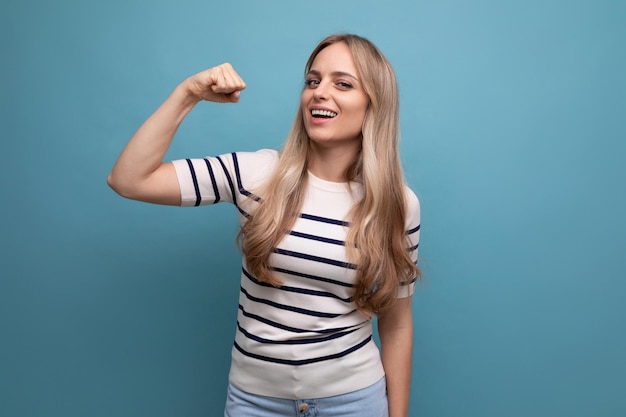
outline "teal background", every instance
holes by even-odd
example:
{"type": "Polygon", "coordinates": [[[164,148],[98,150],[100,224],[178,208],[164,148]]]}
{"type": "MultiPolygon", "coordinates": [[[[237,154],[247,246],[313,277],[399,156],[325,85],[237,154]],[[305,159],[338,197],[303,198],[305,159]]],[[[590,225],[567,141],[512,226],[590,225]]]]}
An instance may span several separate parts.
{"type": "Polygon", "coordinates": [[[414,298],[415,336],[411,417],[626,416],[626,275],[624,271],[626,148],[626,2],[605,0],[502,1],[486,0],[296,2],[292,1],[75,1],[11,0],[0,5],[1,65],[1,184],[2,198],[0,269],[0,415],[4,417],[217,416],[222,413],[238,291],[239,256],[234,242],[237,216],[230,205],[193,209],[152,206],[122,199],[109,190],[104,179],[129,136],[183,78],[210,66],[229,60],[249,84],[238,105],[201,104],[189,115],[168,155],[168,159],[281,146],[297,106],[304,62],[314,45],[327,34],[346,30],[372,38],[396,68],[401,90],[403,154],[407,180],[422,200],[422,231],[420,250],[424,279],[414,298]]]}

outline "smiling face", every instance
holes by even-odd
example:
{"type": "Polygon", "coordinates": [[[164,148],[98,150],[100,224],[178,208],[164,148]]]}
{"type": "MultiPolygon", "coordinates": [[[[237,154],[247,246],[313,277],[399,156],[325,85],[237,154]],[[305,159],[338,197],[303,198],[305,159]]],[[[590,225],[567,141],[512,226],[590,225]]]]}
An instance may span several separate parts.
{"type": "Polygon", "coordinates": [[[363,89],[350,49],[345,42],[338,42],[330,45],[321,50],[313,61],[306,78],[305,88],[301,96],[301,105],[305,129],[311,141],[321,146],[350,145],[359,145],[362,137],[362,128],[369,102],[369,98],[363,89]]]}

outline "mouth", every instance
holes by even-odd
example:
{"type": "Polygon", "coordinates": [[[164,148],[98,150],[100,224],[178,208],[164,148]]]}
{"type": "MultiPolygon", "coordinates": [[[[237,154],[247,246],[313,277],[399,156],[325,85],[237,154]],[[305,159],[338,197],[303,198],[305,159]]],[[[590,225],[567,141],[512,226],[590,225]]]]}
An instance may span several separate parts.
{"type": "Polygon", "coordinates": [[[332,111],[326,110],[316,109],[312,109],[310,112],[312,117],[315,118],[331,119],[337,116],[337,113],[332,111]]]}

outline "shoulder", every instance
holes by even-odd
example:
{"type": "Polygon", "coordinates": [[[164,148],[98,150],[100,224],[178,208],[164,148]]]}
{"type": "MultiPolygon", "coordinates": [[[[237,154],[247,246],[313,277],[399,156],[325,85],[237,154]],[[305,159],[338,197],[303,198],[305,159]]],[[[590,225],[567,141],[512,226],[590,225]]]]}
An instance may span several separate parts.
{"type": "Polygon", "coordinates": [[[228,155],[228,160],[232,161],[232,166],[238,183],[248,189],[253,189],[261,185],[271,177],[277,165],[279,159],[279,155],[278,151],[271,149],[261,149],[256,151],[242,152],[234,152],[228,155]]]}
{"type": "Polygon", "coordinates": [[[264,176],[273,171],[278,161],[279,155],[277,151],[272,149],[262,149],[255,151],[243,151],[233,152],[229,154],[223,155],[221,157],[231,162],[235,169],[239,170],[243,173],[248,173],[254,176],[264,176]]]}
{"type": "Polygon", "coordinates": [[[406,205],[407,205],[407,209],[411,212],[414,211],[418,211],[419,213],[420,207],[420,203],[418,198],[414,191],[407,185],[405,184],[404,188],[406,205]]]}
{"type": "Polygon", "coordinates": [[[275,163],[278,161],[279,155],[278,151],[273,149],[260,149],[255,151],[237,152],[235,153],[240,162],[251,163],[275,163]]]}
{"type": "Polygon", "coordinates": [[[409,186],[405,184],[404,188],[405,194],[407,225],[409,228],[414,227],[420,224],[420,210],[421,212],[420,202],[417,196],[413,190],[409,186]]]}

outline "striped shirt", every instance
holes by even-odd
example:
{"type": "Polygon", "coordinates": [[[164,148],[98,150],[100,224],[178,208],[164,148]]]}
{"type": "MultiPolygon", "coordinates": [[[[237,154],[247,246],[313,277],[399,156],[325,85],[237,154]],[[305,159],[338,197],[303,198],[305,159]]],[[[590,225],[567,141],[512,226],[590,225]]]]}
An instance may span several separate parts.
{"type": "MultiPolygon", "coordinates": [[[[276,247],[270,257],[270,265],[282,282],[282,286],[275,288],[259,281],[242,264],[238,316],[229,381],[238,388],[253,394],[292,399],[319,398],[347,393],[372,385],[384,376],[379,351],[372,338],[372,320],[356,310],[352,297],[356,266],[347,261],[345,252],[346,218],[355,201],[362,197],[362,186],[357,183],[337,183],[325,181],[309,173],[307,190],[301,211],[292,229],[276,247]]],[[[255,152],[242,152],[201,159],[178,160],[173,162],[178,176],[183,206],[198,206],[228,201],[239,210],[241,222],[245,222],[260,200],[253,192],[270,178],[278,160],[278,152],[266,149],[255,152]]],[[[419,203],[414,193],[407,187],[408,214],[406,224],[412,259],[416,261],[419,236],[419,203]]],[[[414,281],[399,288],[399,297],[408,297],[414,292],[414,281]]]]}

